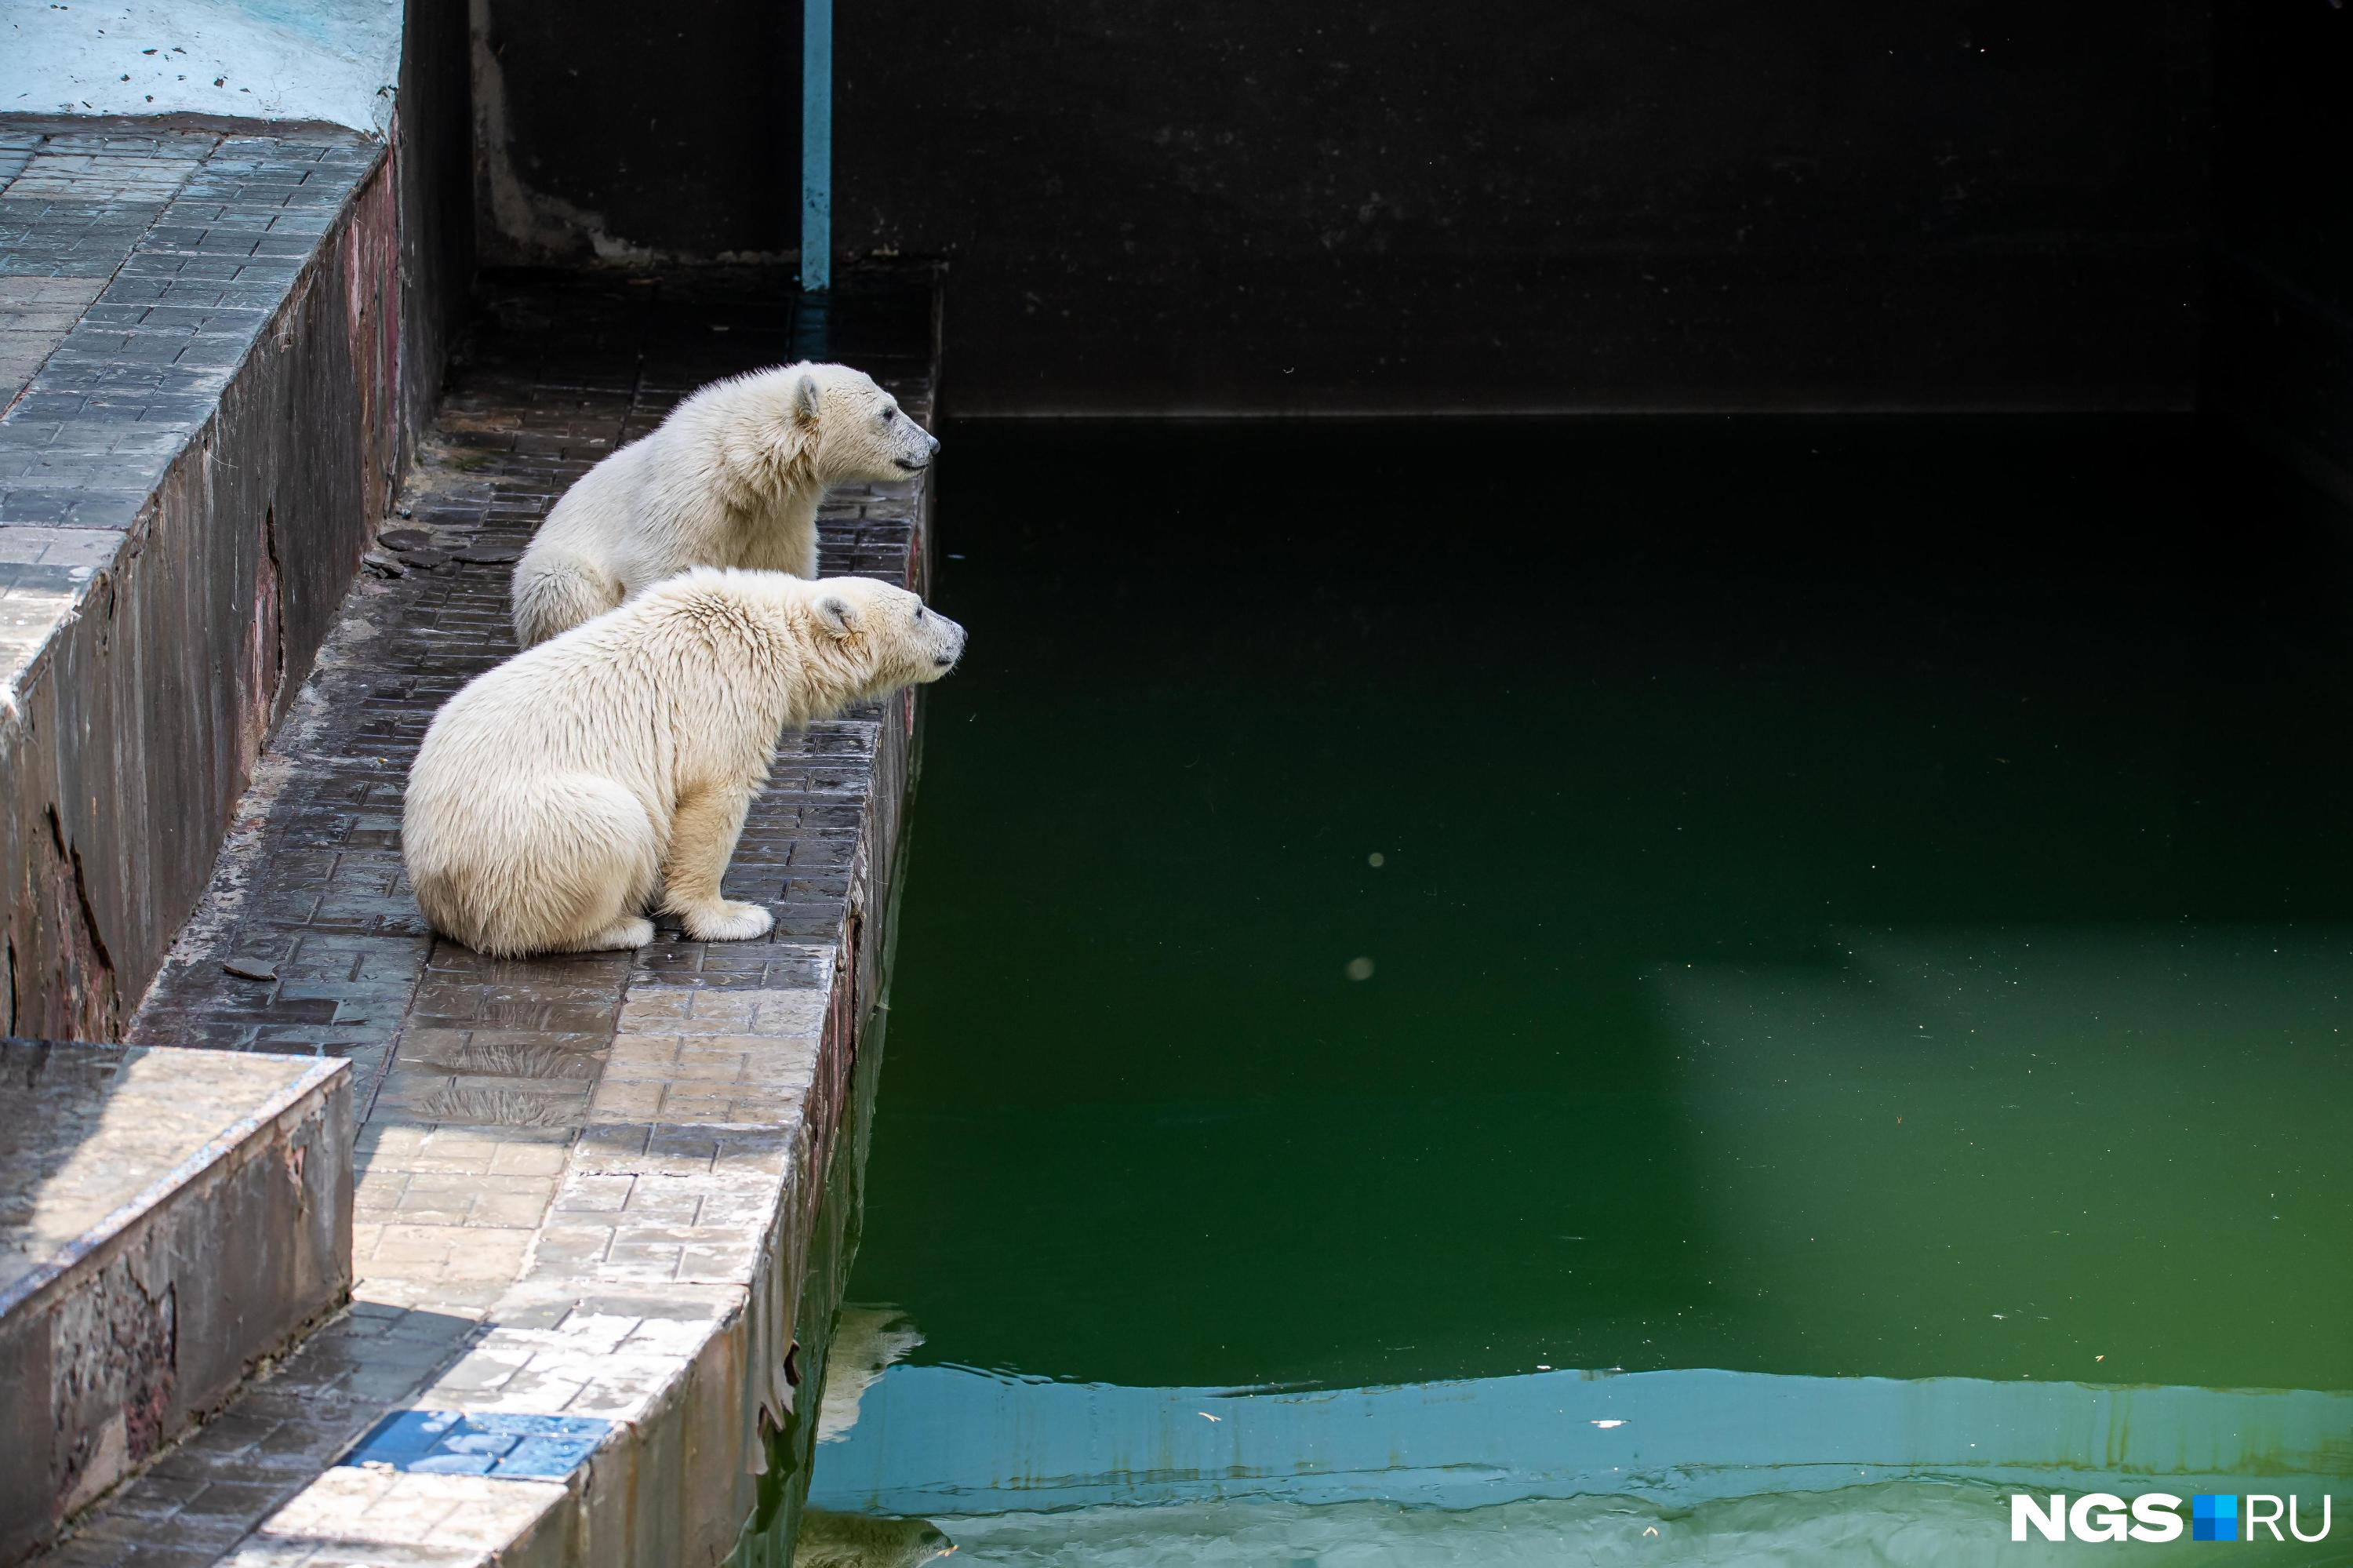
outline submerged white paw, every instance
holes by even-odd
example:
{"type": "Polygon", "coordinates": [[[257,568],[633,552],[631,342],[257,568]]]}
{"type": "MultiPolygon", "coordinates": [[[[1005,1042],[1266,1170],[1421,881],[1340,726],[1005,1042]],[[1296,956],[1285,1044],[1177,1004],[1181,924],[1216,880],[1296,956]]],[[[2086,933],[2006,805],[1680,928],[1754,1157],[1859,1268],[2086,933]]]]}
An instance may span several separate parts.
{"type": "Polygon", "coordinates": [[[725,901],[681,912],[681,923],[688,936],[697,940],[714,941],[747,940],[765,935],[774,927],[774,915],[758,905],[736,901],[725,901]]]}

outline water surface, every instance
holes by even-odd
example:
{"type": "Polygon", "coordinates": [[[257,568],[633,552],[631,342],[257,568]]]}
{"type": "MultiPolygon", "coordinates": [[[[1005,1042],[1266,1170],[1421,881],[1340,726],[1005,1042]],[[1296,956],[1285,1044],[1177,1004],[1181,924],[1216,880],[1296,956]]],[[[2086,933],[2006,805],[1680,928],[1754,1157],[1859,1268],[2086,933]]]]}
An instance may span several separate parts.
{"type": "Polygon", "coordinates": [[[894,1304],[924,1338],[815,1470],[821,1500],[999,1520],[962,1536],[982,1561],[1054,1561],[1054,1519],[1158,1541],[1156,1561],[1229,1561],[1151,1534],[1189,1507],[1297,1509],[1296,1561],[1419,1561],[1406,1546],[1341,1548],[1389,1505],[1729,1508],[1854,1472],[1855,1510],[1801,1501],[1792,1541],[1892,1509],[2007,1525],[1995,1485],[2137,1473],[2303,1483],[2353,1448],[2345,1400],[2288,1405],[2256,1391],[2353,1391],[2353,1072],[2343,1040],[2353,981],[2353,586],[2341,520],[2187,419],[956,429],[944,501],[940,604],[974,629],[965,667],[934,691],[853,1298],[894,1304]],[[1247,1454],[1162,1431],[1169,1395],[1421,1390],[1365,1414],[1395,1462],[1246,1400],[1247,1454]],[[1569,1372],[1603,1392],[1617,1373],[1736,1373],[1633,1417],[1552,1393],[1569,1372]],[[1503,1445],[1470,1489],[1413,1478],[1462,1466],[1432,1410],[1468,1404],[1503,1445]],[[1845,1398],[1900,1383],[1884,1442],[1845,1398]],[[1056,1386],[1094,1391],[1075,1437],[1056,1386]]]}

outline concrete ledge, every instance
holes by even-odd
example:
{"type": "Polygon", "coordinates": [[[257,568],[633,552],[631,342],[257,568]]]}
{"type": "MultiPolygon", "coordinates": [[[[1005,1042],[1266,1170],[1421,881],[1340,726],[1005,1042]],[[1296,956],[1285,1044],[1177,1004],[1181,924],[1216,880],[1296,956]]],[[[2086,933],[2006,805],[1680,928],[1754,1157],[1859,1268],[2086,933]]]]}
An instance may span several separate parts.
{"type": "MultiPolygon", "coordinates": [[[[198,895],[263,738],[311,661],[381,514],[402,458],[398,179],[384,143],[325,131],[302,139],[142,125],[0,122],[0,293],[32,290],[54,308],[80,284],[96,297],[58,339],[0,418],[0,886],[7,889],[8,1030],[59,1037],[112,1040],[198,895]]],[[[54,324],[30,317],[17,358],[37,356],[54,324]]]]}
{"type": "Polygon", "coordinates": [[[0,1042],[0,1563],[14,1562],[232,1393],[253,1366],[343,1298],[351,1282],[353,1105],[349,1067],[336,1061],[193,1051],[0,1042]]]}
{"type": "MultiPolygon", "coordinates": [[[[353,1307],[79,1525],[52,1563],[193,1568],[210,1563],[781,1562],[806,1480],[814,1390],[846,1260],[844,1191],[854,1198],[860,1084],[868,1086],[902,815],[915,758],[918,703],[905,696],[784,737],[728,872],[727,893],[770,906],[777,927],[761,942],[696,943],[670,927],[643,951],[495,961],[431,936],[401,870],[396,832],[404,773],[433,711],[463,682],[512,652],[507,574],[530,533],[572,480],[708,379],[799,354],[818,321],[774,274],[495,281],[484,293],[485,320],[374,557],[262,759],[204,898],[126,1031],[133,1039],[346,1059],[364,1124],[356,1140],[353,1307]]],[[[920,419],[933,412],[936,298],[925,275],[844,279],[828,327],[835,355],[872,370],[920,419]]],[[[819,519],[823,569],[927,582],[929,490],[907,482],[835,494],[819,519]]]]}

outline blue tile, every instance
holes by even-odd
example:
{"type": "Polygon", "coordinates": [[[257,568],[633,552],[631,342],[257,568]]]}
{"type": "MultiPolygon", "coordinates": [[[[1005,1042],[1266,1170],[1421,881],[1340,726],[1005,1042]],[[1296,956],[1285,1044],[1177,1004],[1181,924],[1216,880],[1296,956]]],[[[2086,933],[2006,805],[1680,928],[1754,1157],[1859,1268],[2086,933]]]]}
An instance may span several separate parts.
{"type": "Polygon", "coordinates": [[[522,1439],[514,1449],[498,1461],[495,1475],[515,1478],[561,1478],[568,1476],[591,1456],[598,1445],[599,1437],[575,1436],[540,1436],[522,1439]]]}
{"type": "Polygon", "coordinates": [[[462,1417],[451,1413],[410,1411],[396,1413],[382,1419],[353,1451],[346,1463],[389,1463],[401,1467],[430,1452],[462,1417]]]}
{"type": "Polygon", "coordinates": [[[610,1423],[596,1419],[552,1415],[510,1414],[501,1414],[474,1418],[480,1421],[496,1423],[496,1430],[512,1433],[520,1436],[584,1436],[591,1427],[596,1436],[609,1429],[610,1423]]]}
{"type": "Polygon", "coordinates": [[[436,1411],[405,1411],[385,1417],[342,1461],[346,1466],[383,1465],[415,1473],[483,1475],[512,1478],[562,1478],[571,1474],[598,1447],[611,1429],[611,1422],[596,1418],[495,1413],[472,1414],[436,1411]]]}

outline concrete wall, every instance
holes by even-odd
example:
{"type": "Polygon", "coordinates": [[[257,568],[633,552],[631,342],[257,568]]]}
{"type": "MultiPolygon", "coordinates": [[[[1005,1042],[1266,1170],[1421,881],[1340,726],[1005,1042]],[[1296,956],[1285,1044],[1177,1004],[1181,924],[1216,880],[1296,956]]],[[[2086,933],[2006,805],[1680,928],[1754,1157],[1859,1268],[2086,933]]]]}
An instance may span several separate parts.
{"type": "Polygon", "coordinates": [[[17,1563],[68,1519],[227,1402],[258,1364],[346,1298],[352,1280],[353,1100],[346,1065],[223,1053],[185,1053],[139,1085],[141,1051],[124,1053],[116,1109],[93,1111],[51,1086],[74,1069],[47,1061],[98,1048],[0,1041],[16,1125],[0,1128],[10,1154],[11,1240],[38,1248],[0,1295],[0,1564],[17,1563]],[[121,1205],[100,1214],[77,1203],[77,1183],[104,1187],[121,1205]],[[90,1160],[109,1166],[102,1178],[73,1170],[90,1160]],[[23,1118],[47,1113],[58,1126],[28,1128],[23,1118]],[[79,1215],[62,1235],[54,1217],[60,1210],[79,1215]]]}
{"type": "Polygon", "coordinates": [[[464,0],[407,0],[398,92],[402,303],[402,427],[413,436],[428,426],[456,335],[465,318],[475,266],[475,232],[470,20],[464,0]]]}
{"type": "Polygon", "coordinates": [[[450,0],[408,0],[391,143],[308,268],[286,293],[206,420],[140,513],[121,559],[98,577],[79,617],[58,630],[19,694],[23,713],[5,760],[12,809],[0,815],[0,885],[12,890],[6,915],[7,1028],[60,1038],[113,1040],[202,888],[264,739],[307,671],[429,417],[471,282],[473,228],[470,87],[465,10],[450,0]]]}
{"type": "Polygon", "coordinates": [[[401,296],[396,166],[380,156],[310,266],[300,273],[204,422],[139,512],[111,567],[95,576],[78,614],[58,628],[17,693],[21,713],[4,761],[12,798],[0,821],[0,885],[15,890],[6,916],[12,1029],[20,1033],[87,1040],[113,1040],[209,876],[215,853],[266,735],[309,667],[403,464],[406,438],[398,421],[401,296]]]}
{"type": "Polygon", "coordinates": [[[2353,203],[2336,164],[2353,139],[2353,101],[2344,87],[2353,70],[2353,14],[2327,4],[2274,5],[2253,0],[2226,0],[2218,16],[2216,65],[2219,126],[2207,392],[2211,406],[2239,420],[2298,469],[2346,501],[2353,501],[2353,203]]]}
{"type": "MultiPolygon", "coordinates": [[[[955,9],[865,0],[839,7],[837,239],[844,256],[876,249],[952,259],[948,328],[962,413],[1462,408],[1536,408],[2185,406],[2192,389],[2207,182],[2210,19],[2205,0],[2051,5],[1967,0],[1885,8],[1825,0],[1757,7],[1710,0],[1639,6],[1381,1],[1355,8],[1028,0],[955,9]]],[[[504,258],[760,249],[792,243],[796,11],[725,0],[683,12],[480,0],[504,97],[502,156],[539,202],[494,216],[504,258]]]]}
{"type": "Polygon", "coordinates": [[[800,6],[732,0],[665,7],[604,0],[471,0],[483,260],[491,264],[774,258],[797,249],[799,178],[800,6]]]}

